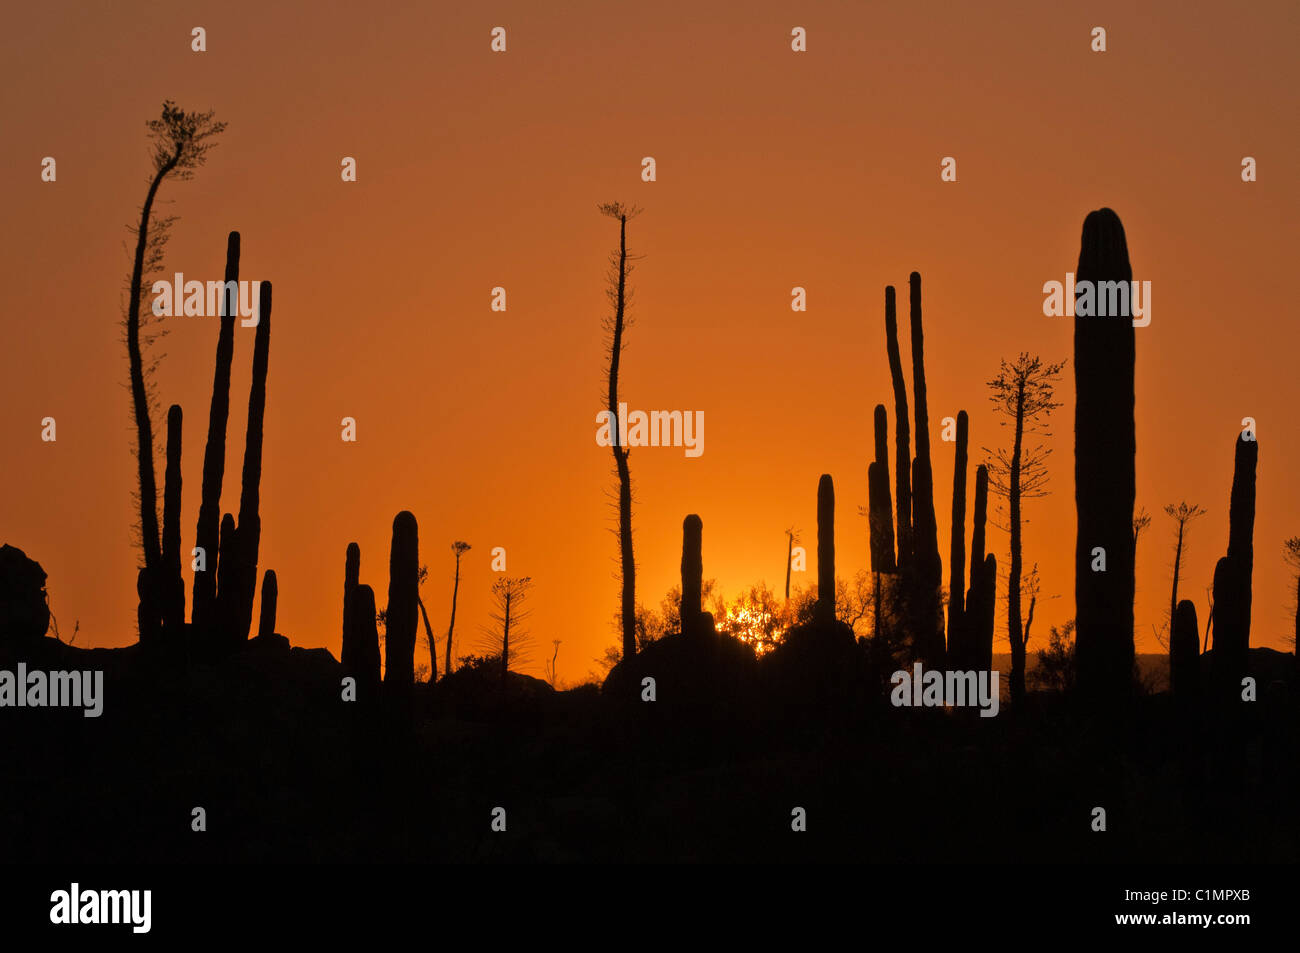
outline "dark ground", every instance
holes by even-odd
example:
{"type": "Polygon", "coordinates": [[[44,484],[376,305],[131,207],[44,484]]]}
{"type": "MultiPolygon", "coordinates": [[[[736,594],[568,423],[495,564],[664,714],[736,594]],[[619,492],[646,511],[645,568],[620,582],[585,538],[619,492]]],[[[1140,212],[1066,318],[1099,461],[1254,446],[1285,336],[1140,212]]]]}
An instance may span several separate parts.
{"type": "Polygon", "coordinates": [[[730,861],[963,862],[1030,861],[1219,862],[1300,860],[1300,824],[1296,809],[1296,697],[1291,656],[1259,648],[1251,653],[1261,695],[1231,731],[1210,708],[1182,718],[1167,693],[1138,697],[1127,709],[1089,717],[1062,695],[1032,693],[1023,706],[983,720],[973,711],[892,708],[885,693],[864,683],[850,656],[816,663],[831,675],[817,682],[806,658],[750,660],[724,646],[699,655],[672,638],[638,658],[639,672],[615,672],[603,694],[591,687],[557,693],[538,680],[513,675],[506,690],[485,673],[459,672],[433,691],[418,685],[407,703],[380,698],[371,706],[340,701],[341,668],[325,650],[292,649],[277,635],[219,663],[158,666],[142,658],[138,648],[80,651],[47,638],[23,654],[29,668],[102,668],[106,672],[104,714],[95,720],[76,710],[0,709],[0,854],[8,861],[730,861]],[[655,672],[658,700],[642,703],[636,687],[645,672],[655,672]],[[791,832],[793,808],[807,810],[807,832],[791,832]],[[506,808],[507,832],[491,831],[491,811],[506,808]],[[1090,829],[1095,806],[1107,809],[1107,832],[1090,829]],[[206,809],[206,832],[191,831],[191,810],[206,809]]]}

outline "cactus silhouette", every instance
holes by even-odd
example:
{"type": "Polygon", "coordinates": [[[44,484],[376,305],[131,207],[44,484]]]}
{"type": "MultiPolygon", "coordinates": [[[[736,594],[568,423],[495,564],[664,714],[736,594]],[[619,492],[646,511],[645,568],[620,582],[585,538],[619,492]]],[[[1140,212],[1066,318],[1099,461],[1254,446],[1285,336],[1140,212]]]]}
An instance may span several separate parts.
{"type": "Polygon", "coordinates": [[[417,522],[413,514],[405,510],[398,513],[393,522],[386,628],[385,683],[397,686],[408,686],[414,683],[414,653],[418,623],[418,585],[419,567],[417,522]]]}
{"type": "Polygon", "coordinates": [[[690,514],[683,520],[683,544],[681,562],[680,628],[683,635],[696,636],[702,633],[701,621],[703,573],[702,552],[702,520],[698,515],[690,514]]]}
{"type": "Polygon", "coordinates": [[[991,670],[994,621],[996,606],[995,592],[997,575],[996,558],[991,554],[985,554],[988,487],[988,470],[984,464],[976,469],[971,555],[970,586],[967,595],[960,641],[959,659],[949,661],[952,667],[962,669],[991,670]]]}
{"type": "Polygon", "coordinates": [[[212,380],[212,405],[208,412],[208,442],[203,451],[203,488],[199,506],[199,524],[195,531],[194,545],[203,551],[207,568],[194,574],[194,603],[190,611],[190,621],[201,628],[212,624],[217,598],[217,548],[220,543],[221,508],[221,485],[225,478],[226,460],[226,422],[230,415],[230,364],[234,357],[235,339],[235,318],[239,311],[239,232],[232,231],[226,238],[226,289],[222,299],[221,326],[217,333],[217,361],[212,380]]]}
{"type": "Polygon", "coordinates": [[[349,610],[350,601],[359,583],[360,553],[359,545],[355,542],[350,542],[347,548],[345,558],[345,572],[341,652],[346,654],[349,643],[355,641],[350,629],[352,615],[349,610]]]}
{"type": "Polygon", "coordinates": [[[960,646],[962,639],[960,630],[963,623],[965,578],[965,524],[966,478],[968,447],[968,414],[963,410],[957,414],[951,525],[950,582],[948,624],[948,654],[951,661],[954,646],[960,646]]]}
{"type": "Polygon", "coordinates": [[[221,519],[219,537],[219,553],[217,571],[217,590],[214,626],[220,634],[222,647],[229,646],[229,633],[233,627],[233,617],[232,608],[234,601],[233,594],[237,584],[236,548],[237,544],[237,535],[235,521],[232,514],[226,512],[221,519]]]}
{"type": "Polygon", "coordinates": [[[232,593],[230,639],[236,645],[248,639],[251,621],[257,578],[257,567],[260,539],[260,515],[259,511],[264,419],[271,325],[272,287],[270,281],[262,281],[259,288],[259,321],[255,335],[241,491],[239,516],[235,541],[235,589],[232,593]]]}
{"type": "Polygon", "coordinates": [[[818,595],[815,607],[815,620],[820,623],[833,623],[836,617],[835,590],[834,499],[833,481],[829,474],[822,474],[819,480],[817,500],[818,548],[818,595]]]}
{"type": "Polygon", "coordinates": [[[1236,691],[1248,668],[1252,594],[1253,550],[1258,442],[1241,434],[1236,441],[1229,515],[1229,542],[1226,556],[1219,560],[1214,575],[1214,667],[1220,688],[1229,693],[1236,691]]]}
{"type": "Polygon", "coordinates": [[[895,403],[896,437],[896,497],[898,559],[897,566],[900,573],[907,575],[911,566],[912,544],[912,532],[910,468],[911,455],[908,401],[899,348],[894,286],[887,286],[885,290],[885,311],[886,343],[895,403]]]}
{"type": "Polygon", "coordinates": [[[920,274],[914,271],[909,278],[909,289],[915,425],[915,455],[912,477],[912,552],[914,575],[911,598],[914,640],[923,661],[935,669],[944,666],[944,615],[941,602],[942,568],[938,546],[937,525],[933,495],[933,477],[929,441],[927,391],[925,377],[920,274]]]}
{"type": "Polygon", "coordinates": [[[1178,602],[1170,642],[1170,688],[1173,695],[1185,698],[1195,698],[1199,689],[1199,629],[1195,606],[1189,599],[1178,602]]]}
{"type": "Polygon", "coordinates": [[[894,573],[897,568],[894,546],[895,546],[887,438],[887,411],[883,404],[874,407],[875,460],[868,466],[868,496],[869,534],[872,572],[877,573],[894,573]]]}
{"type": "MultiPolygon", "coordinates": [[[[1136,446],[1134,408],[1135,336],[1129,312],[1107,317],[1079,315],[1074,323],[1074,360],[1076,389],[1075,440],[1075,473],[1077,520],[1076,557],[1076,644],[1077,682],[1080,694],[1092,701],[1123,698],[1130,692],[1134,658],[1133,614],[1134,582],[1133,512],[1135,499],[1135,464],[1136,446]],[[1094,571],[1094,550],[1104,550],[1105,571],[1094,571]]],[[[1081,293],[1087,282],[1130,282],[1132,277],[1124,229],[1117,214],[1107,208],[1089,213],[1083,225],[1077,275],[1081,293]]]]}
{"type": "Polygon", "coordinates": [[[226,289],[223,295],[223,313],[220,318],[213,386],[203,466],[201,499],[196,531],[195,546],[204,550],[206,567],[204,571],[195,573],[192,595],[191,622],[197,626],[206,627],[212,624],[215,612],[217,585],[217,564],[219,543],[220,501],[224,476],[226,431],[229,411],[229,394],[235,323],[238,310],[238,283],[240,251],[240,233],[233,231],[228,234],[225,273],[226,289]]]}
{"type": "Polygon", "coordinates": [[[346,621],[347,638],[342,647],[342,666],[345,672],[357,680],[360,698],[367,698],[380,683],[380,657],[374,591],[368,584],[358,584],[351,594],[348,606],[349,617],[346,621]]]}
{"type": "Polygon", "coordinates": [[[161,578],[158,588],[160,594],[163,631],[171,642],[179,637],[184,624],[185,608],[184,582],[181,571],[180,544],[180,523],[182,496],[181,458],[182,442],[182,408],[178,405],[171,405],[167,418],[166,466],[165,472],[163,522],[161,545],[161,578]]]}
{"type": "Polygon", "coordinates": [[[268,637],[274,634],[278,596],[278,589],[276,573],[272,570],[268,570],[264,573],[262,587],[258,633],[259,637],[268,637]]]}

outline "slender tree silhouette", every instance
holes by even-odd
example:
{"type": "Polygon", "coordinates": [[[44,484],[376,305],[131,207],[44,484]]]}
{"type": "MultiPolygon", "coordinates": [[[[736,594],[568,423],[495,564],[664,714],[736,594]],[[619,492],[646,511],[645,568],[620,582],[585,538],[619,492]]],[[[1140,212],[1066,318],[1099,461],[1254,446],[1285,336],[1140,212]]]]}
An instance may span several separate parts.
{"type": "Polygon", "coordinates": [[[489,615],[493,624],[485,629],[484,651],[498,658],[500,666],[501,685],[505,686],[511,663],[523,662],[531,645],[531,637],[520,627],[532,612],[523,606],[532,586],[532,577],[513,577],[505,576],[494,581],[491,588],[493,608],[489,615]]]}
{"type": "Polygon", "coordinates": [[[445,660],[444,677],[452,672],[452,650],[457,602],[461,559],[464,553],[471,549],[471,544],[461,541],[456,541],[450,545],[455,555],[455,571],[451,609],[451,615],[448,629],[445,660]]]}
{"type": "Polygon", "coordinates": [[[1010,688],[1013,701],[1019,701],[1025,694],[1026,623],[1021,613],[1022,537],[1022,507],[1025,500],[1045,496],[1048,474],[1046,462],[1050,451],[1041,443],[1026,447],[1024,438],[1031,433],[1049,437],[1044,425],[1053,411],[1061,406],[1054,398],[1054,387],[1064,363],[1045,363],[1039,358],[1022,352],[1015,362],[1002,361],[999,372],[988,384],[995,412],[1004,417],[1003,424],[1013,427],[1012,450],[985,448],[988,459],[990,489],[1008,501],[1009,513],[1010,553],[1007,599],[1008,636],[1012,660],[1010,688]]]}
{"type": "MultiPolygon", "coordinates": [[[[1169,616],[1170,636],[1170,651],[1172,656],[1173,648],[1172,642],[1178,605],[1178,589],[1182,559],[1186,538],[1187,527],[1190,522],[1206,512],[1196,504],[1189,504],[1184,501],[1177,505],[1169,504],[1165,506],[1165,511],[1177,524],[1177,531],[1169,616]]],[[[1136,543],[1137,524],[1135,520],[1135,547],[1136,543]]]]}
{"type": "Polygon", "coordinates": [[[621,623],[624,657],[629,658],[636,653],[635,563],[633,549],[631,518],[632,490],[627,448],[619,421],[618,377],[622,352],[625,346],[624,334],[628,324],[627,312],[630,295],[628,280],[633,265],[627,250],[626,231],[628,221],[640,212],[639,208],[616,202],[599,206],[602,213],[619,221],[619,246],[612,256],[607,293],[614,311],[606,320],[605,327],[609,334],[608,362],[606,378],[611,444],[619,483],[618,498],[618,531],[620,554],[621,594],[621,623]]]}
{"type": "Polygon", "coordinates": [[[186,113],[169,100],[163,104],[160,118],[146,123],[152,143],[153,172],[140,214],[124,319],[135,430],[140,518],[138,528],[144,563],[138,579],[140,638],[145,645],[155,643],[160,632],[169,584],[164,577],[157,510],[152,414],[153,403],[151,373],[154,365],[145,365],[145,352],[161,333],[150,321],[151,309],[144,309],[146,279],[159,270],[168,234],[175,217],[154,218],[154,205],[163,181],[169,177],[186,181],[203,162],[215,136],[224,130],[226,124],[213,121],[214,112],[186,113]]]}

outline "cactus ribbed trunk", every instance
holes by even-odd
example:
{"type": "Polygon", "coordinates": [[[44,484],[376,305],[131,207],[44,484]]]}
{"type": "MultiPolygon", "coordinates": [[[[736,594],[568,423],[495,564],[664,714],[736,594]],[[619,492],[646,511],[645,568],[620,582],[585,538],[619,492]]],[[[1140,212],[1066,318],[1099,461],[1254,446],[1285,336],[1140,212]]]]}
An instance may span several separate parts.
{"type": "Polygon", "coordinates": [[[345,672],[357,680],[360,698],[367,698],[380,683],[380,657],[374,591],[369,585],[359,584],[354,588],[349,601],[347,627],[349,638],[342,647],[342,666],[345,672]]]}
{"type": "Polygon", "coordinates": [[[895,404],[896,482],[896,498],[895,502],[897,521],[898,570],[906,577],[910,571],[912,551],[912,508],[910,474],[911,460],[909,407],[899,348],[895,293],[893,285],[885,288],[885,318],[887,351],[895,404]]]}
{"type": "Polygon", "coordinates": [[[942,568],[938,545],[937,524],[933,492],[933,475],[929,441],[927,392],[924,365],[924,343],[921,300],[921,277],[914,271],[909,278],[909,287],[915,430],[915,457],[912,476],[912,520],[914,581],[912,596],[914,635],[921,659],[929,667],[940,669],[945,666],[944,615],[941,599],[942,568]]]}
{"type": "Polygon", "coordinates": [[[894,546],[895,542],[890,482],[886,408],[882,405],[875,406],[874,415],[875,458],[868,468],[868,505],[871,566],[873,573],[894,573],[897,568],[894,546]]]}
{"type": "Polygon", "coordinates": [[[258,637],[269,637],[274,634],[275,629],[278,594],[277,576],[274,570],[268,570],[264,573],[262,586],[258,632],[258,637]]]}
{"type": "Polygon", "coordinates": [[[418,527],[414,515],[408,511],[402,511],[394,518],[390,559],[390,575],[386,616],[386,645],[384,683],[398,686],[408,686],[414,682],[414,653],[418,623],[418,527]]]}
{"type": "Polygon", "coordinates": [[[830,474],[822,474],[819,480],[817,500],[818,554],[818,596],[815,608],[815,618],[817,622],[825,624],[833,623],[836,617],[835,589],[834,496],[833,482],[830,474]]]}
{"type": "Polygon", "coordinates": [[[233,230],[228,237],[225,271],[224,309],[220,321],[208,431],[203,464],[201,499],[196,532],[196,546],[205,552],[205,571],[195,573],[192,594],[191,622],[203,629],[211,626],[215,613],[217,586],[217,565],[219,544],[220,504],[224,474],[226,433],[229,411],[229,395],[235,325],[238,312],[238,282],[240,251],[240,234],[233,230]]]}
{"type": "Polygon", "coordinates": [[[963,410],[958,413],[956,420],[956,438],[951,519],[950,580],[948,623],[947,656],[949,663],[962,656],[965,574],[965,525],[966,479],[968,451],[968,414],[963,410]]]}
{"type": "Polygon", "coordinates": [[[703,575],[702,552],[702,520],[698,515],[690,514],[683,520],[683,541],[680,571],[681,575],[680,628],[683,635],[695,636],[701,634],[702,588],[703,575]]]}
{"type": "Polygon", "coordinates": [[[1199,690],[1199,630],[1196,609],[1191,600],[1183,600],[1177,606],[1174,617],[1170,645],[1170,689],[1175,696],[1185,699],[1195,698],[1199,690]]]}
{"type": "Polygon", "coordinates": [[[1257,440],[1246,440],[1244,434],[1237,437],[1234,458],[1234,471],[1229,510],[1229,542],[1226,556],[1218,561],[1214,578],[1215,622],[1214,651],[1216,678],[1221,690],[1228,696],[1240,691],[1241,680],[1247,673],[1249,662],[1249,636],[1251,619],[1253,552],[1258,446],[1257,440]]]}
{"type": "Polygon", "coordinates": [[[184,625],[185,609],[185,597],[180,554],[180,525],[182,494],[181,460],[182,446],[182,408],[173,404],[168,411],[163,520],[161,547],[161,580],[159,591],[162,598],[161,613],[162,626],[168,642],[174,643],[179,638],[184,625]]]}
{"type": "MultiPolygon", "coordinates": [[[[1135,579],[1132,517],[1135,498],[1135,335],[1130,312],[1107,317],[1076,316],[1074,327],[1074,358],[1076,393],[1075,434],[1075,474],[1077,521],[1076,554],[1076,653],[1079,693],[1092,702],[1125,699],[1131,691],[1134,659],[1133,610],[1135,579]],[[1096,549],[1104,550],[1105,571],[1093,571],[1096,549]]],[[[1109,208],[1089,213],[1083,225],[1077,282],[1131,282],[1132,276],[1124,230],[1118,216],[1109,208]]]]}

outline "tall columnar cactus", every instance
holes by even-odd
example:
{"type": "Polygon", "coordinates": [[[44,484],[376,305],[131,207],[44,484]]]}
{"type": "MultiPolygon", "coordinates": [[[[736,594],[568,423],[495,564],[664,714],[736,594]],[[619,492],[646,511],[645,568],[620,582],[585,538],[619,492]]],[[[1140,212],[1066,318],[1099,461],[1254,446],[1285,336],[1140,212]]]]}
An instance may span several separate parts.
{"type": "Polygon", "coordinates": [[[912,272],[909,279],[911,342],[913,373],[916,456],[912,476],[912,517],[914,580],[910,602],[916,643],[924,662],[934,668],[942,668],[944,664],[944,615],[941,600],[942,568],[938,545],[937,524],[933,493],[933,477],[929,439],[927,394],[924,366],[924,344],[921,301],[921,279],[919,273],[912,272]]]}
{"type": "Polygon", "coordinates": [[[992,646],[996,605],[995,592],[997,573],[995,556],[985,553],[988,490],[988,471],[986,465],[979,465],[976,470],[970,572],[970,588],[967,593],[958,658],[949,660],[950,668],[961,669],[991,670],[992,646]]]}
{"type": "Polygon", "coordinates": [[[1229,693],[1240,691],[1240,682],[1248,671],[1252,592],[1253,550],[1258,442],[1241,434],[1236,442],[1229,515],[1229,542],[1226,556],[1219,560],[1214,577],[1214,651],[1216,679],[1221,689],[1229,693]]]}
{"type": "Polygon", "coordinates": [[[240,234],[233,230],[228,237],[225,271],[226,284],[216,352],[216,361],[203,468],[201,497],[195,546],[203,550],[205,569],[195,572],[191,620],[196,626],[207,627],[212,624],[216,606],[220,511],[220,500],[224,475],[226,431],[229,411],[229,392],[236,317],[238,313],[238,283],[240,251],[240,234]]]}
{"type": "Polygon", "coordinates": [[[992,671],[992,666],[996,603],[996,585],[998,576],[997,561],[993,553],[985,555],[980,582],[979,610],[982,615],[971,620],[972,631],[978,634],[973,640],[972,651],[976,659],[977,669],[983,671],[992,671]]]}
{"type": "Polygon", "coordinates": [[[895,543],[891,494],[889,479],[889,456],[887,440],[887,412],[883,404],[875,407],[874,416],[875,460],[868,466],[869,534],[872,573],[894,573],[897,567],[894,548],[895,543]]]}
{"type": "Polygon", "coordinates": [[[179,637],[184,624],[185,606],[184,582],[181,572],[180,541],[180,524],[182,493],[181,458],[182,444],[182,408],[173,404],[169,409],[167,420],[166,465],[165,474],[163,524],[161,547],[161,580],[158,588],[163,601],[161,605],[163,630],[171,642],[179,637]]]}
{"type": "Polygon", "coordinates": [[[698,515],[690,514],[683,520],[683,544],[680,570],[681,574],[680,628],[683,635],[694,636],[701,634],[701,609],[703,572],[702,555],[702,520],[698,515]]]}
{"type": "Polygon", "coordinates": [[[912,506],[910,476],[911,449],[908,401],[899,348],[895,293],[892,285],[885,288],[885,313],[886,343],[895,403],[896,439],[896,499],[898,559],[897,564],[899,571],[906,576],[911,565],[912,545],[912,506]]]}
{"type": "Polygon", "coordinates": [[[353,640],[350,631],[350,621],[352,617],[349,609],[351,600],[359,582],[360,553],[359,546],[356,542],[350,542],[347,548],[345,559],[345,572],[341,652],[346,651],[345,647],[353,640]]]}
{"type": "Polygon", "coordinates": [[[1175,696],[1185,699],[1195,698],[1199,690],[1199,672],[1200,658],[1198,621],[1195,606],[1190,600],[1182,600],[1177,605],[1170,644],[1170,689],[1175,696]]]}
{"type": "MultiPolygon", "coordinates": [[[[237,532],[233,514],[225,513],[221,519],[219,537],[219,554],[217,570],[217,590],[213,621],[213,628],[220,633],[220,644],[226,647],[229,643],[229,633],[233,627],[233,614],[234,596],[237,586],[237,532]]],[[[211,642],[209,647],[216,647],[211,642]]]]}
{"type": "Polygon", "coordinates": [[[380,654],[377,629],[376,604],[373,590],[369,585],[360,584],[355,587],[348,604],[349,617],[346,621],[347,638],[342,647],[341,663],[345,672],[356,679],[363,698],[380,683],[380,654]]]}
{"type": "Polygon", "coordinates": [[[414,653],[418,623],[418,578],[419,574],[418,529],[416,518],[408,511],[400,511],[393,521],[386,628],[385,683],[397,686],[408,686],[414,683],[414,653]]]}
{"type": "Polygon", "coordinates": [[[834,497],[833,481],[829,474],[822,474],[819,480],[817,503],[818,547],[818,595],[814,614],[816,622],[824,624],[834,623],[836,616],[835,588],[834,497]]]}
{"type": "Polygon", "coordinates": [[[957,414],[951,525],[950,583],[948,625],[948,654],[949,660],[960,653],[964,607],[965,571],[965,538],[966,475],[968,450],[968,414],[963,410],[957,414]]]}
{"type": "MultiPolygon", "coordinates": [[[[1136,445],[1134,411],[1135,337],[1129,309],[1112,316],[1081,315],[1075,318],[1074,341],[1076,396],[1075,439],[1075,475],[1077,518],[1076,559],[1076,652],[1078,688],[1083,696],[1093,701],[1124,698],[1130,692],[1134,657],[1133,608],[1135,586],[1133,532],[1136,445]]],[[[1123,226],[1116,214],[1109,208],[1091,212],[1084,221],[1077,272],[1079,294],[1104,282],[1131,282],[1132,274],[1123,226]]]]}
{"type": "Polygon", "coordinates": [[[278,597],[278,588],[275,570],[268,570],[264,573],[262,587],[258,633],[258,637],[269,637],[274,634],[278,597]]]}
{"type": "Polygon", "coordinates": [[[228,637],[237,645],[247,640],[250,631],[257,578],[257,567],[260,539],[260,484],[262,464],[263,434],[272,304],[272,284],[264,280],[259,287],[259,318],[255,336],[245,449],[243,463],[239,518],[236,534],[236,583],[231,612],[233,628],[228,637]]]}

